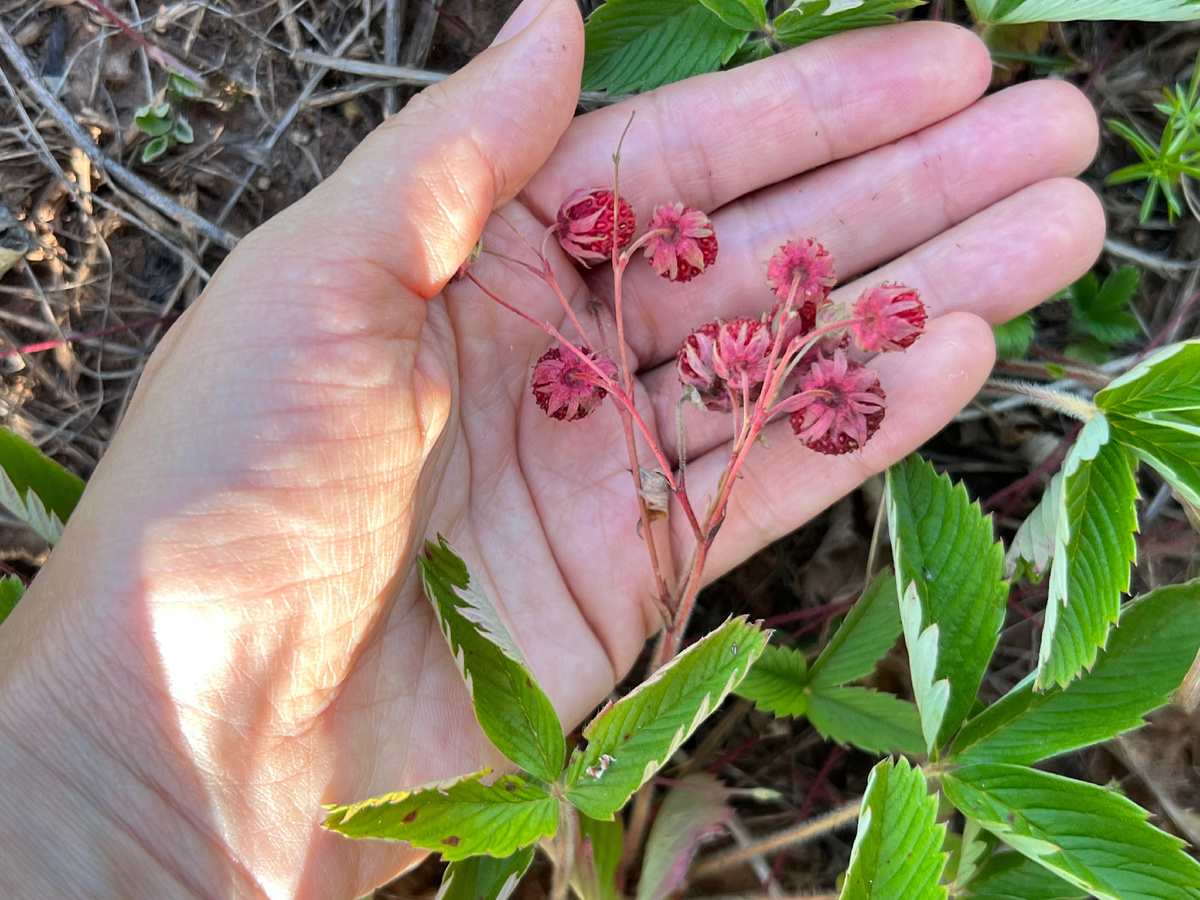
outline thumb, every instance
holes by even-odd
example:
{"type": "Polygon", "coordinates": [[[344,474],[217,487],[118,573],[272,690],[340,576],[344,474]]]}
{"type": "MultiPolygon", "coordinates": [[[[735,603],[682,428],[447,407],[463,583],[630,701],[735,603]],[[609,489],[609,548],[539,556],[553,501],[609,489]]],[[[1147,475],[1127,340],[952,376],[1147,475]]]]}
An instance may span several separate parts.
{"type": "Polygon", "coordinates": [[[573,0],[524,0],[490,47],[459,72],[415,96],[406,107],[375,130],[325,183],[270,224],[270,231],[285,228],[292,247],[309,245],[311,257],[368,261],[385,269],[416,295],[432,297],[468,255],[492,211],[512,198],[546,161],[573,116],[578,97],[583,55],[582,21],[573,0]],[[312,221],[321,222],[320,235],[312,235],[312,221]]]}

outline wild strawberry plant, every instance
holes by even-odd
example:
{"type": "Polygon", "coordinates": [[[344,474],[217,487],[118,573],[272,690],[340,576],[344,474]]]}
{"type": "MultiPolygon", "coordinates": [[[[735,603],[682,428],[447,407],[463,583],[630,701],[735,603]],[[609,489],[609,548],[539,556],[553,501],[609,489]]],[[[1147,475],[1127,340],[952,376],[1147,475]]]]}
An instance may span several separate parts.
{"type": "MultiPolygon", "coordinates": [[[[707,497],[696,496],[684,463],[674,467],[638,412],[624,335],[622,280],[630,264],[648,264],[668,282],[689,282],[719,263],[719,238],[705,213],[674,202],[657,207],[639,236],[634,210],[614,186],[573,192],[529,260],[504,259],[537,275],[561,304],[565,329],[538,319],[489,289],[468,261],[458,273],[491,299],[546,333],[552,343],[531,369],[530,400],[563,429],[611,404],[626,433],[631,485],[664,624],[646,681],[595,715],[574,747],[499,614],[468,567],[442,537],[419,560],[424,587],[474,703],[480,727],[516,770],[498,776],[484,770],[330,809],[325,826],[350,837],[404,840],[446,858],[445,897],[502,898],[513,889],[540,842],[555,863],[555,900],[573,890],[583,900],[616,900],[623,839],[620,812],[633,797],[648,804],[647,783],[732,691],[778,716],[806,716],[824,737],[877,753],[895,753],[877,765],[856,813],[861,819],[841,897],[907,900],[950,896],[1005,897],[1200,898],[1200,865],[1180,851],[1183,843],[1146,823],[1146,812],[1107,789],[1049,774],[1032,765],[1138,726],[1179,685],[1200,645],[1200,582],[1156,590],[1121,608],[1135,550],[1137,458],[1149,463],[1186,498],[1200,505],[1200,392],[1192,376],[1200,362],[1200,342],[1175,345],[1153,356],[1090,399],[1014,385],[1085,423],[1062,469],[1006,554],[977,503],[916,455],[893,467],[887,476],[887,515],[895,573],[878,574],[812,665],[801,650],[769,643],[770,633],[739,616],[679,652],[706,565],[742,469],[768,423],[786,418],[797,440],[814,452],[837,455],[859,451],[882,426],[887,392],[869,363],[872,354],[903,351],[923,333],[927,314],[918,292],[904,285],[876,283],[850,302],[834,301],[835,260],[815,238],[796,237],[782,243],[764,267],[763,315],[702,323],[682,342],[675,362],[682,400],[731,419],[733,439],[727,466],[707,497]],[[1038,668],[998,702],[980,711],[976,697],[998,640],[1013,575],[1049,572],[1049,597],[1038,668]],[[585,327],[552,274],[551,242],[582,266],[611,266],[615,336],[585,327]],[[914,703],[860,684],[901,635],[907,648],[914,703]],[[667,515],[685,518],[694,546],[681,574],[667,578],[651,524],[667,515]],[[961,833],[950,836],[938,794],[964,817],[961,833]]],[[[638,898],[662,900],[680,886],[698,841],[728,818],[728,790],[711,779],[690,779],[668,794],[646,843],[638,898]]],[[[686,460],[685,430],[679,425],[680,460],[686,460]]]]}

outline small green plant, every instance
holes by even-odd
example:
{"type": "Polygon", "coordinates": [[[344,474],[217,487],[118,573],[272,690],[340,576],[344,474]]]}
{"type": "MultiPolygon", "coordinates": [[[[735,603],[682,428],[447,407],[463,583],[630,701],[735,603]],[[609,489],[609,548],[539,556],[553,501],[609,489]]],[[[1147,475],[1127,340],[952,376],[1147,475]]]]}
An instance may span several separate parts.
{"type": "Polygon", "coordinates": [[[160,157],[177,144],[191,144],[194,139],[194,133],[189,121],[175,108],[180,102],[198,98],[201,92],[199,86],[190,79],[174,71],[169,75],[163,102],[145,105],[136,110],[134,122],[139,131],[151,139],[142,149],[141,162],[150,162],[160,157]]]}
{"type": "Polygon", "coordinates": [[[1198,58],[1191,80],[1186,89],[1181,85],[1164,89],[1165,100],[1154,107],[1167,118],[1162,133],[1156,140],[1151,140],[1120,120],[1108,120],[1107,125],[1132,146],[1142,160],[1111,173],[1107,180],[1111,185],[1146,180],[1146,190],[1140,210],[1140,221],[1145,222],[1152,216],[1160,198],[1166,201],[1169,218],[1173,221],[1183,213],[1183,204],[1178,191],[1183,176],[1200,177],[1200,58],[1198,58]]]}

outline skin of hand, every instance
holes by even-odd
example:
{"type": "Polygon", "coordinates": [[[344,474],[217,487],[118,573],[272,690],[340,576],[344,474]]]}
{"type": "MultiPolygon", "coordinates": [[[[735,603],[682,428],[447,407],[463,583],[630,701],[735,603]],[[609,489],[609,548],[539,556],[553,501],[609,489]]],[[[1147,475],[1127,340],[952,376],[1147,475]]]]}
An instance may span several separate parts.
{"type": "MultiPolygon", "coordinates": [[[[482,231],[490,249],[534,261],[516,231],[536,246],[562,200],[576,187],[612,185],[611,154],[632,110],[637,112],[622,151],[621,189],[644,223],[655,204],[679,200],[710,212],[722,249],[712,271],[686,285],[670,285],[636,260],[627,277],[628,343],[639,373],[640,403],[674,454],[675,352],[689,330],[717,316],[757,315],[771,303],[762,264],[789,238],[813,235],[831,249],[847,293],[886,279],[919,287],[932,315],[927,333],[908,352],[876,361],[890,403],[882,431],[859,453],[833,459],[804,450],[781,422],[770,427],[771,449],[755,448],[710,559],[710,580],[928,439],[972,397],[992,366],[991,324],[1014,317],[1086,271],[1101,248],[1104,224],[1096,197],[1073,179],[1093,155],[1097,131],[1089,102],[1064,83],[1029,83],[980,100],[991,72],[987,50],[966,30],[933,22],[846,33],[724,74],[695,78],[573,120],[583,54],[582,24],[571,0],[526,0],[491,49],[378,128],[324,185],[246,238],[153,355],[122,427],[51,558],[0,635],[0,783],[5,784],[0,889],[6,896],[358,897],[423,856],[403,845],[350,840],[320,830],[321,803],[347,802],[496,764],[420,588],[413,562],[426,536],[446,534],[498,604],[565,724],[579,723],[629,669],[657,622],[618,416],[608,409],[573,425],[549,420],[529,397],[529,372],[548,339],[462,282],[445,285],[482,231]]],[[[707,497],[724,462],[727,420],[688,412],[688,483],[694,497],[707,497]]],[[[563,320],[549,289],[512,263],[486,254],[475,271],[492,289],[537,317],[563,320]]],[[[610,270],[579,274],[552,248],[558,279],[582,316],[610,320],[610,270]]],[[[691,546],[680,516],[659,538],[678,559],[691,546]]]]}

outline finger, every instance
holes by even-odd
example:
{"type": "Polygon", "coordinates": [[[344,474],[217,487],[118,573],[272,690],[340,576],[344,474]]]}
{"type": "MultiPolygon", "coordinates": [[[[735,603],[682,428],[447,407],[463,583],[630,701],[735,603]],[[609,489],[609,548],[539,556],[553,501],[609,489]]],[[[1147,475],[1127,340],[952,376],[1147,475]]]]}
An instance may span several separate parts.
{"type": "Polygon", "coordinates": [[[620,190],[643,220],[654,204],[676,200],[710,211],[744,194],[818,166],[888,142],[937,121],[968,105],[986,89],[992,68],[987,50],[970,31],[941,23],[917,23],[841,34],[728,72],[696,77],[579,118],[563,137],[549,167],[532,181],[522,196],[545,221],[551,221],[563,199],[579,187],[612,186],[612,154],[632,112],[637,114],[622,149],[620,190]]]}
{"type": "Polygon", "coordinates": [[[492,211],[513,197],[546,160],[574,115],[583,55],[582,25],[576,5],[568,0],[527,0],[513,18],[528,21],[524,28],[509,33],[456,74],[420,93],[399,113],[377,128],[326,182],[255,235],[257,240],[285,240],[302,260],[307,253],[331,260],[362,261],[383,268],[416,294],[428,298],[437,292],[468,254],[492,211]]]}
{"type": "MultiPolygon", "coordinates": [[[[989,328],[982,320],[968,314],[955,313],[932,322],[927,334],[904,354],[885,354],[874,363],[887,393],[887,411],[880,429],[860,451],[831,458],[805,448],[794,436],[786,419],[772,424],[764,432],[770,447],[754,446],[731,494],[727,517],[712,548],[705,571],[705,581],[712,581],[753,553],[797,527],[871,476],[913,451],[932,436],[973,397],[989,373],[994,356],[989,328]]],[[[688,465],[687,479],[693,506],[702,509],[728,459],[728,449],[720,448],[688,465]]],[[[680,515],[673,527],[681,546],[688,546],[692,535],[680,515]]]]}
{"type": "MultiPolygon", "coordinates": [[[[765,262],[782,243],[795,237],[814,237],[832,253],[842,282],[894,258],[1026,186],[1048,178],[1079,173],[1089,164],[1096,146],[1097,128],[1093,107],[1081,92],[1061,82],[1035,82],[1001,92],[950,118],[905,139],[763,191],[720,209],[712,216],[721,251],[711,270],[685,284],[667,284],[641,257],[631,263],[624,285],[629,340],[639,358],[655,364],[673,356],[688,333],[703,322],[742,315],[758,315],[776,300],[765,284],[765,262]]],[[[592,289],[611,294],[611,285],[598,278],[592,289]]],[[[978,315],[992,319],[989,309],[979,308],[978,315]]]]}
{"type": "MultiPolygon", "coordinates": [[[[1094,193],[1081,183],[1067,178],[1038,183],[993,206],[863,278],[833,292],[835,301],[851,300],[869,286],[889,280],[918,288],[932,317],[966,310],[984,317],[990,324],[999,324],[1036,305],[1087,271],[1101,250],[1104,237],[1104,213],[1094,193]]],[[[727,440],[729,427],[726,417],[686,405],[684,414],[689,456],[699,456],[727,440]]],[[[642,380],[658,421],[673,422],[680,388],[673,361],[644,376],[642,380]]],[[[664,450],[672,460],[678,458],[673,428],[664,435],[664,450]]]]}

